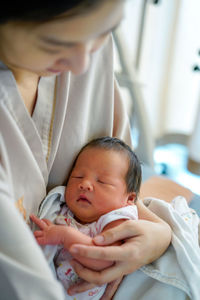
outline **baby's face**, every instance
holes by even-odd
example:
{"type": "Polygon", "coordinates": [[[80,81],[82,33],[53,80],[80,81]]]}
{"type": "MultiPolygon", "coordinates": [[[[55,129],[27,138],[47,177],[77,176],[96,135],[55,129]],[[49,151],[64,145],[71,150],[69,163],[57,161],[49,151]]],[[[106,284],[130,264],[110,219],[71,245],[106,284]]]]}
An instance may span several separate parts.
{"type": "Polygon", "coordinates": [[[115,151],[96,148],[87,148],[79,156],[68,182],[65,195],[67,205],[77,218],[79,220],[83,223],[89,223],[97,220],[102,215],[110,211],[127,205],[131,201],[126,188],[125,178],[128,167],[128,160],[124,154],[115,151]]]}

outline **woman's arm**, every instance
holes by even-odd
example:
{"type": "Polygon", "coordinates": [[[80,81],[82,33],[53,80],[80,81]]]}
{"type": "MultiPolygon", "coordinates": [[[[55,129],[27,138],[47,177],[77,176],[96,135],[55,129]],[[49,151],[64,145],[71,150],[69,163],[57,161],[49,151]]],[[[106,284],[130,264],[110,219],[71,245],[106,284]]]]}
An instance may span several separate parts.
{"type": "MultiPolygon", "coordinates": [[[[75,250],[78,254],[86,257],[110,259],[111,258],[116,261],[115,265],[108,269],[100,273],[93,273],[89,270],[85,269],[76,262],[74,262],[74,267],[79,276],[90,282],[94,282],[98,284],[111,281],[117,278],[121,275],[128,274],[134,271],[140,267],[157,259],[164,253],[171,241],[171,229],[168,224],[153,213],[149,209],[145,207],[141,200],[137,203],[139,218],[141,220],[135,221],[127,221],[120,225],[120,226],[107,231],[101,235],[94,238],[94,243],[99,246],[104,245],[104,246],[109,245],[118,240],[126,240],[122,246],[116,247],[96,247],[95,249],[92,247],[86,247],[79,245],[73,245],[70,250],[72,254],[75,250]]],[[[178,184],[173,181],[163,177],[156,176],[151,178],[142,184],[140,195],[142,198],[147,196],[154,197],[170,202],[175,196],[180,195],[184,196],[189,201],[192,196],[192,192],[184,187],[178,184]]]]}
{"type": "Polygon", "coordinates": [[[65,298],[62,287],[55,279],[46,261],[34,239],[30,230],[17,210],[14,204],[15,199],[12,192],[13,188],[11,174],[7,157],[0,134],[0,279],[0,284],[1,294],[0,298],[4,299],[23,300],[27,299],[27,295],[29,292],[34,299],[44,299],[61,300],[65,298]],[[21,279],[26,277],[26,282],[24,285],[24,280],[21,279]]]}
{"type": "Polygon", "coordinates": [[[116,264],[100,272],[94,272],[82,266],[75,261],[72,263],[78,275],[87,281],[99,284],[110,282],[122,276],[130,273],[136,270],[142,266],[151,262],[160,257],[165,251],[169,245],[171,240],[171,230],[168,224],[167,224],[157,216],[148,210],[140,200],[137,204],[139,217],[144,218],[136,221],[129,220],[114,228],[108,230],[94,238],[94,244],[105,247],[74,245],[70,248],[70,254],[75,252],[82,256],[97,259],[114,260],[116,264]],[[108,246],[119,240],[124,240],[124,243],[120,246],[108,246]]]}
{"type": "MultiPolygon", "coordinates": [[[[117,278],[126,274],[133,272],[142,266],[159,258],[169,246],[171,239],[171,229],[168,224],[153,213],[149,209],[145,207],[142,201],[138,201],[137,206],[140,221],[127,221],[115,228],[106,231],[94,239],[94,243],[99,246],[103,245],[105,246],[114,243],[115,241],[124,239],[125,243],[121,246],[117,247],[96,247],[95,249],[92,247],[84,247],[80,245],[73,245],[70,250],[72,254],[74,250],[80,255],[97,259],[100,258],[109,259],[111,258],[116,261],[115,265],[101,272],[93,272],[87,269],[86,269],[75,261],[73,263],[74,268],[78,275],[89,282],[92,282],[98,285],[107,282],[111,282],[117,278]]],[[[184,187],[166,178],[155,176],[157,177],[151,177],[148,181],[143,183],[140,194],[141,197],[155,197],[169,202],[178,195],[182,195],[189,201],[192,196],[192,192],[184,187]]],[[[71,287],[71,293],[79,292],[87,289],[87,284],[82,285],[84,286],[78,285],[71,287]]],[[[110,295],[114,295],[112,291],[110,295]]]]}
{"type": "Polygon", "coordinates": [[[187,201],[188,202],[192,199],[193,195],[192,191],[170,179],[163,176],[153,176],[148,179],[148,180],[144,181],[141,187],[140,192],[140,196],[142,199],[146,197],[154,197],[160,199],[161,199],[167,202],[171,202],[173,198],[174,198],[179,195],[183,196],[187,201]]]}

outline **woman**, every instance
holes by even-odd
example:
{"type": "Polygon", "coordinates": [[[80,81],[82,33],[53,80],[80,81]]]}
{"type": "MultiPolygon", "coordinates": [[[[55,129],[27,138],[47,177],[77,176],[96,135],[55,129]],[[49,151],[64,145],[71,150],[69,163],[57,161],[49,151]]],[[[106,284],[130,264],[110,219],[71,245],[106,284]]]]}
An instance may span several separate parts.
{"type": "MultiPolygon", "coordinates": [[[[37,1],[26,3],[18,2],[14,5],[6,4],[0,15],[0,120],[1,135],[0,154],[0,187],[1,193],[0,206],[0,245],[1,299],[27,299],[27,293],[31,299],[64,299],[62,290],[58,282],[53,278],[49,268],[26,223],[29,223],[29,215],[37,212],[41,202],[50,188],[64,183],[69,173],[72,161],[83,145],[94,137],[106,135],[116,136],[131,144],[130,139],[129,123],[114,80],[112,42],[110,33],[120,22],[123,16],[124,1],[77,0],[77,1],[37,1]],[[18,214],[19,210],[24,219],[18,214]]],[[[98,284],[109,283],[104,299],[111,298],[123,276],[156,259],[164,252],[170,243],[171,233],[169,226],[145,207],[142,203],[138,201],[139,221],[128,221],[116,228],[108,231],[102,236],[95,239],[96,245],[108,245],[117,240],[125,240],[123,250],[119,247],[88,247],[82,248],[77,246],[71,249],[72,254],[75,251],[84,256],[115,260],[115,265],[99,273],[84,268],[76,262],[72,262],[76,271],[85,281],[71,288],[71,293],[80,292],[98,284]]]]}

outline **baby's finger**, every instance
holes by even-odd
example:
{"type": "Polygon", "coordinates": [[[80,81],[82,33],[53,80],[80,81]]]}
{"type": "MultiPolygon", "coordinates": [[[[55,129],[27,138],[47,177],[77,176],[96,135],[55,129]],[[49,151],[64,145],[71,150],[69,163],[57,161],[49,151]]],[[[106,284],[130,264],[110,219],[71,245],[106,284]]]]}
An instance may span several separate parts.
{"type": "Polygon", "coordinates": [[[42,220],[38,218],[33,214],[32,215],[31,213],[30,218],[39,228],[43,230],[46,226],[46,223],[42,220]]]}
{"type": "Polygon", "coordinates": [[[46,245],[47,243],[46,244],[46,239],[43,237],[37,237],[36,239],[38,244],[41,245],[46,245]]]}
{"type": "Polygon", "coordinates": [[[46,219],[42,219],[42,220],[45,224],[49,226],[53,224],[52,223],[50,220],[46,219]]]}
{"type": "Polygon", "coordinates": [[[35,231],[34,234],[35,238],[37,238],[43,236],[43,232],[41,231],[35,231]]]}

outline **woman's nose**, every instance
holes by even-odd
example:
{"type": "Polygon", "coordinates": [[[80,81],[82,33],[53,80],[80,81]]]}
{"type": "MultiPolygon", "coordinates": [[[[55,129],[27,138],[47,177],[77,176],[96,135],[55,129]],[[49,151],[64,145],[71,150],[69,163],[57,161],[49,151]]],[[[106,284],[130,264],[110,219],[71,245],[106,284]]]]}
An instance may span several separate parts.
{"type": "Polygon", "coordinates": [[[88,43],[83,44],[76,47],[73,57],[71,59],[70,63],[71,71],[75,74],[81,74],[87,71],[88,68],[90,63],[91,56],[92,44],[88,42],[88,43]]]}
{"type": "Polygon", "coordinates": [[[89,43],[85,43],[87,44],[76,45],[78,46],[74,47],[73,51],[70,57],[64,58],[59,59],[56,63],[56,66],[60,67],[69,71],[70,71],[76,75],[84,73],[88,68],[90,63],[90,58],[92,50],[92,45],[89,43]]]}
{"type": "Polygon", "coordinates": [[[85,191],[91,191],[89,192],[93,191],[93,186],[89,180],[86,180],[82,181],[79,185],[79,189],[85,191]]]}

